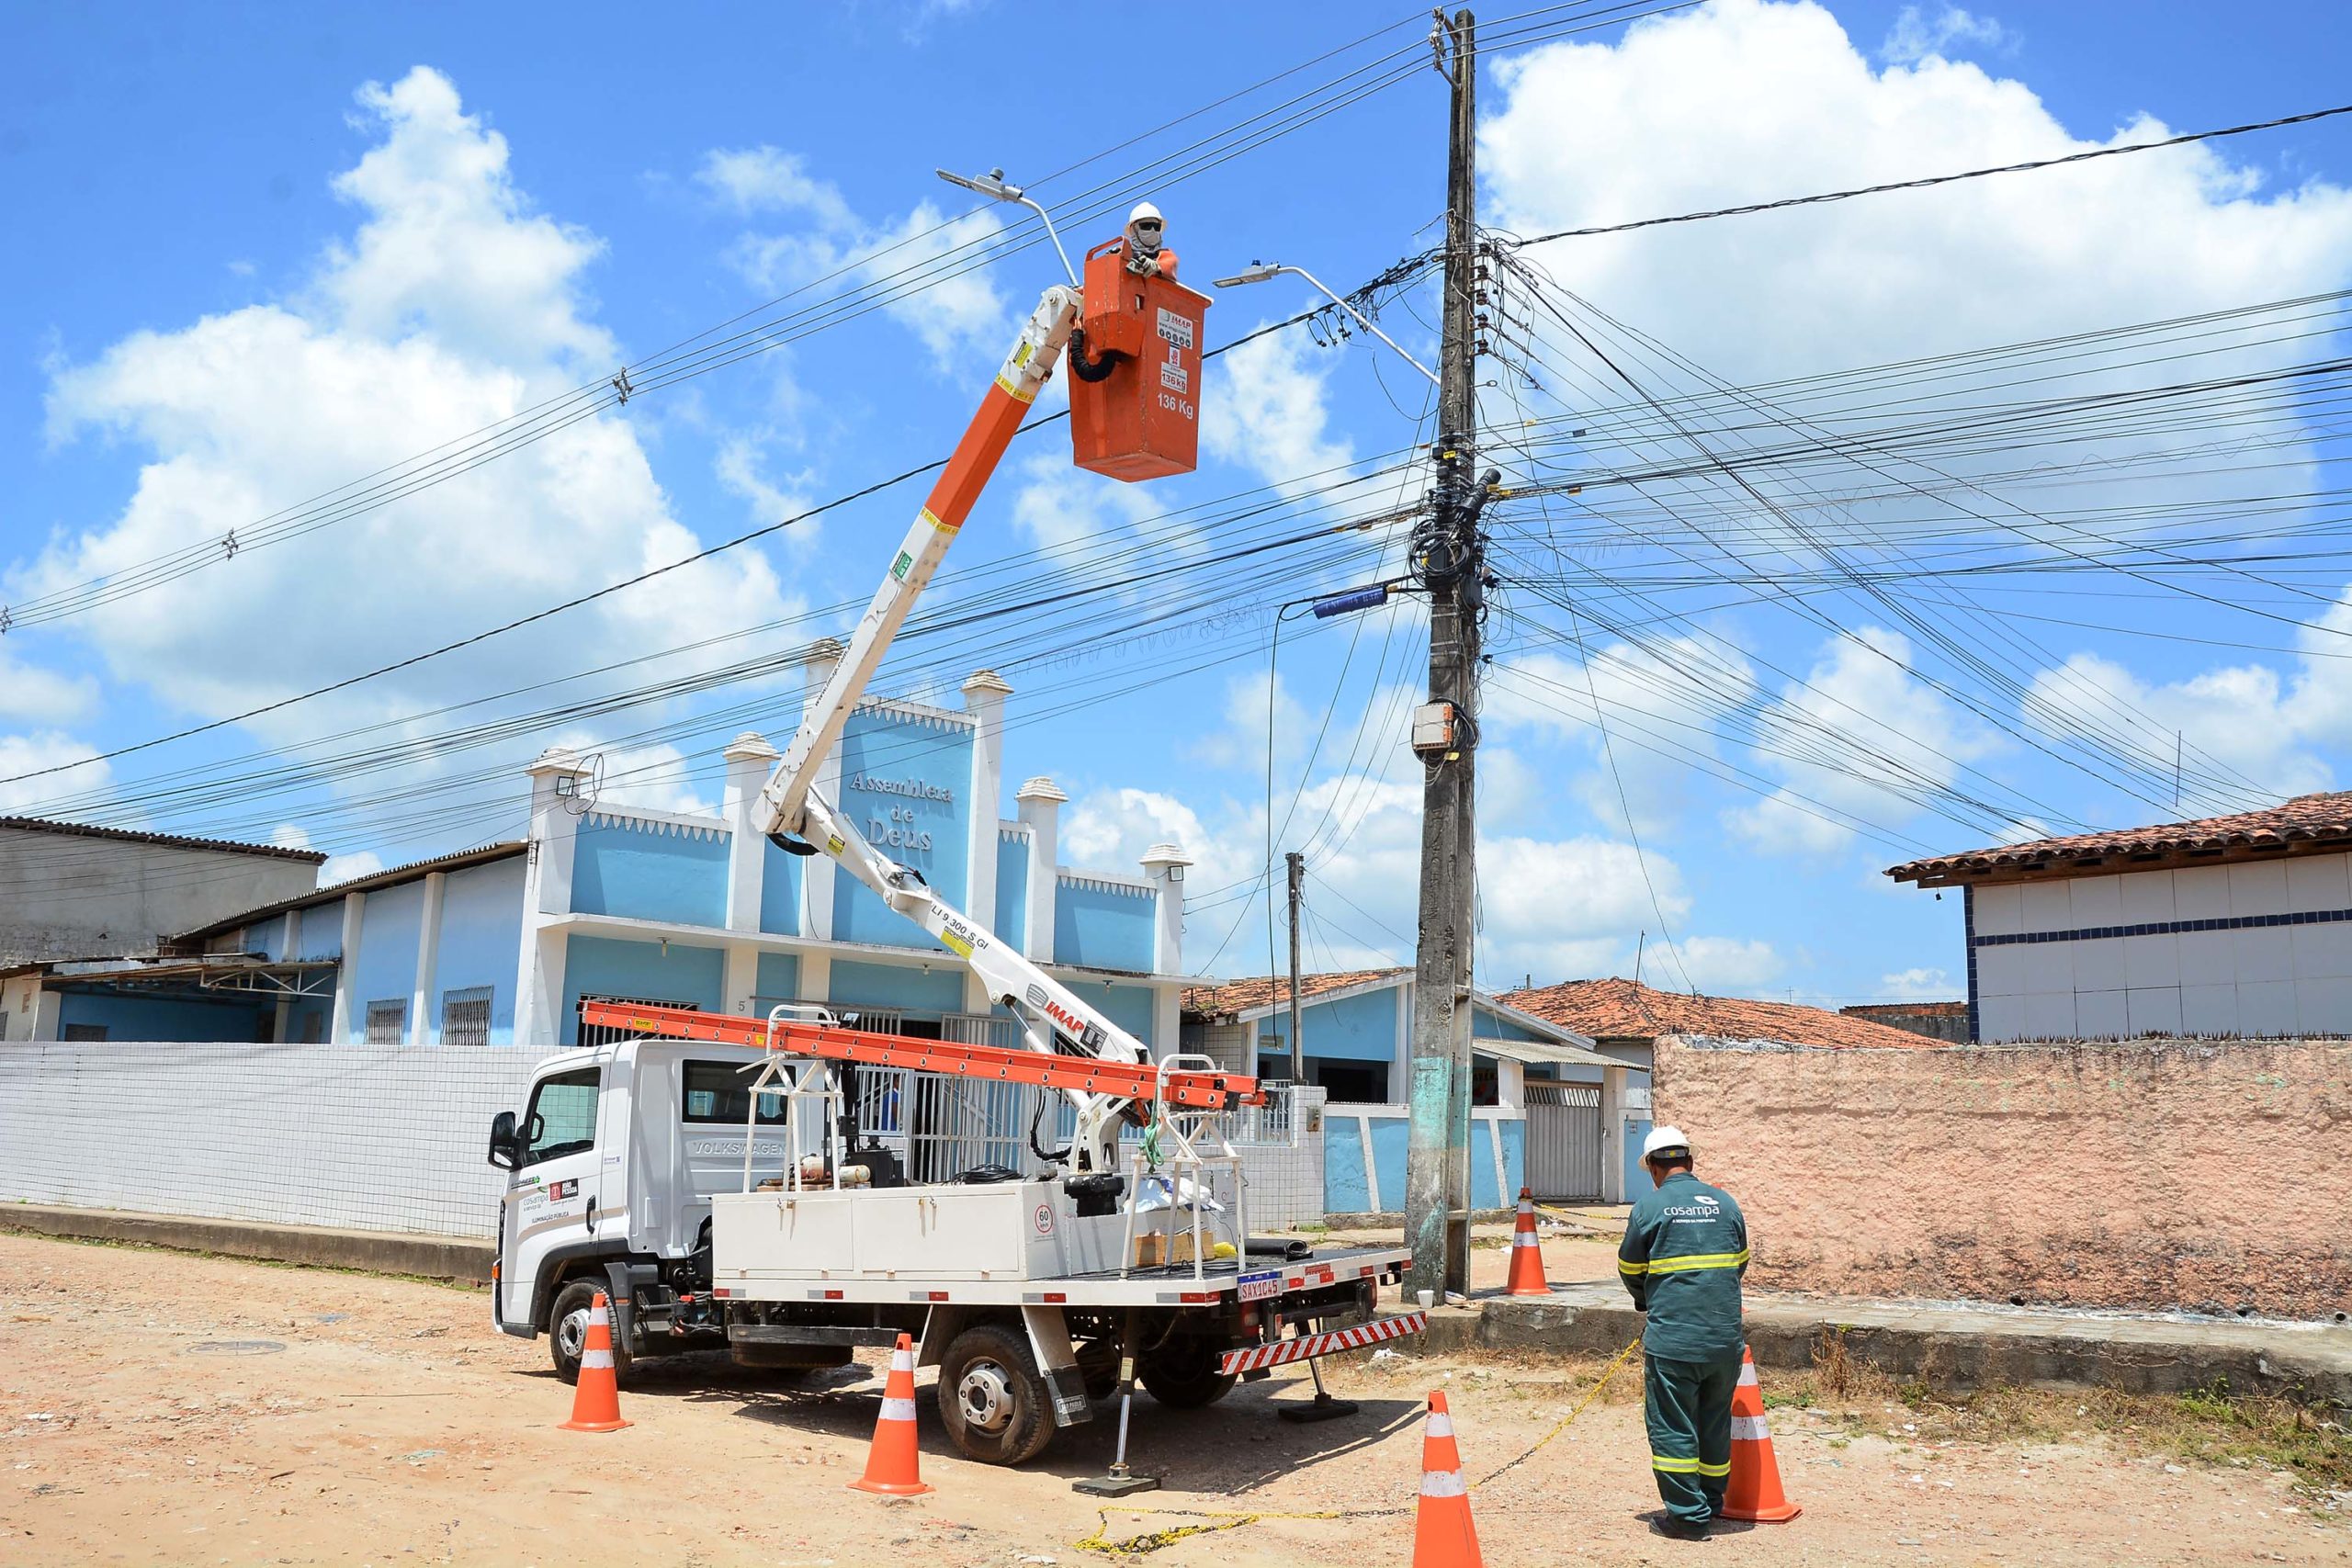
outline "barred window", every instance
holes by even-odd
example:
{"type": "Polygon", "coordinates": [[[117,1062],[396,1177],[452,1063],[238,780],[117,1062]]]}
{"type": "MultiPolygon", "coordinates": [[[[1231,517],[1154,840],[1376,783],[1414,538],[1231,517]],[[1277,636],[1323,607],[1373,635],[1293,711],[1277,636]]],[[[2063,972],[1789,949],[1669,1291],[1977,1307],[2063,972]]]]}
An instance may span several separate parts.
{"type": "Polygon", "coordinates": [[[104,1042],[108,1039],[108,1028],[104,1025],[79,1023],[64,1024],[61,1032],[62,1041],[72,1043],[94,1043],[104,1042]]]}
{"type": "Polygon", "coordinates": [[[484,987],[448,990],[443,993],[440,1040],[444,1045],[484,1046],[489,1041],[494,987],[484,987]]]}
{"type": "Polygon", "coordinates": [[[405,1000],[370,1000],[366,1010],[365,1042],[370,1044],[398,1045],[404,1041],[407,1006],[405,1000]]]}

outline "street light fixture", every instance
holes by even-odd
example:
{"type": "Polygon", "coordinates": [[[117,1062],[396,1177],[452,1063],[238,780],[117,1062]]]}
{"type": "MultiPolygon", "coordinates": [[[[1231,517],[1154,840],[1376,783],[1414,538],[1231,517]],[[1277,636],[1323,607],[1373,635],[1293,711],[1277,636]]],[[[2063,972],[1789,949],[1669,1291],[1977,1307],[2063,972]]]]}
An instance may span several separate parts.
{"type": "Polygon", "coordinates": [[[938,176],[951,184],[995,200],[1026,207],[1039,216],[1074,288],[1080,285],[1079,276],[1072,265],[1046,209],[1026,195],[1022,187],[1006,184],[1002,168],[996,168],[984,176],[965,176],[942,168],[934,170],[938,176]]]}
{"type": "Polygon", "coordinates": [[[1300,277],[1344,310],[1367,331],[1404,358],[1434,385],[1440,385],[1440,378],[1377,327],[1361,311],[1304,268],[1278,264],[1253,262],[1250,266],[1233,276],[1214,280],[1214,286],[1222,288],[1265,282],[1285,274],[1300,277]]]}

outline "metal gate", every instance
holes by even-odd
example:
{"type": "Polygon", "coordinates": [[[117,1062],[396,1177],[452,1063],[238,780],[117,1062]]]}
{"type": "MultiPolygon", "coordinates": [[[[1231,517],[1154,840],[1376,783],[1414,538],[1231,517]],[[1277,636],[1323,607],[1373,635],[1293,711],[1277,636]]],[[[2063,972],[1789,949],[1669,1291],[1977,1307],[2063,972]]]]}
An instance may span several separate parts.
{"type": "Polygon", "coordinates": [[[1600,1090],[1598,1086],[1527,1082],[1524,1087],[1527,1117],[1525,1141],[1526,1179],[1536,1198],[1548,1201],[1587,1202],[1598,1201],[1602,1194],[1602,1151],[1600,1090]]]}

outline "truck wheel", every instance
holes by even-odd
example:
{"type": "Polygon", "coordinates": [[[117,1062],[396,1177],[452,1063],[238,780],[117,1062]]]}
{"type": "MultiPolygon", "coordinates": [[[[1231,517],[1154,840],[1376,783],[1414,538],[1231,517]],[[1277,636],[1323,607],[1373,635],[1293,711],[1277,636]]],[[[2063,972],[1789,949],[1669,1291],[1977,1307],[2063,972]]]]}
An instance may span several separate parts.
{"type": "MultiPolygon", "coordinates": [[[[549,1342],[554,1369],[564,1382],[575,1384],[594,1295],[608,1289],[603,1282],[590,1276],[571,1280],[560,1291],[550,1310],[549,1342]]],[[[628,1382],[631,1359],[616,1330],[613,1337],[613,1356],[616,1382],[628,1382]]]]}
{"type": "Polygon", "coordinates": [[[1220,1353],[1204,1340],[1177,1340],[1140,1360],[1137,1377],[1156,1401],[1173,1409],[1201,1408],[1220,1400],[1236,1386],[1238,1376],[1216,1371],[1220,1353]]]}
{"type": "Polygon", "coordinates": [[[1047,1446],[1055,1432],[1047,1386],[1036,1369],[1025,1334],[998,1324],[981,1324],[967,1329],[950,1343],[941,1364],[936,1391],[937,1404],[949,1437],[960,1452],[977,1462],[1015,1466],[1035,1457],[1047,1446]]]}

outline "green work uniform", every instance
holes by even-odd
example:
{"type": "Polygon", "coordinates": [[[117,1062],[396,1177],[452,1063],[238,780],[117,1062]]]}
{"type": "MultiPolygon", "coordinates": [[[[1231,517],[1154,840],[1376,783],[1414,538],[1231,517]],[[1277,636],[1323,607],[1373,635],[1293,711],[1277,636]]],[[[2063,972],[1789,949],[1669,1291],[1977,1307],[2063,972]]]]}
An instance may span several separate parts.
{"type": "Polygon", "coordinates": [[[1620,1273],[1638,1310],[1645,1311],[1645,1414],[1655,1479],[1668,1513],[1690,1523],[1705,1523],[1719,1511],[1730,1469],[1730,1400],[1741,1369],[1744,1347],[1740,1281],[1750,1256],[1744,1215],[1730,1195],[1679,1170],[1634,1206],[1619,1255],[1620,1273]]]}

